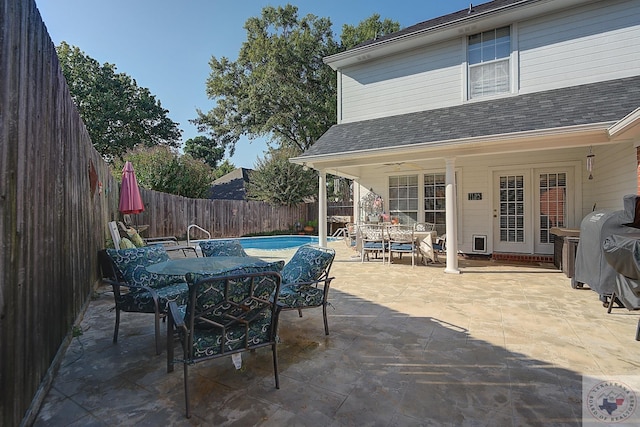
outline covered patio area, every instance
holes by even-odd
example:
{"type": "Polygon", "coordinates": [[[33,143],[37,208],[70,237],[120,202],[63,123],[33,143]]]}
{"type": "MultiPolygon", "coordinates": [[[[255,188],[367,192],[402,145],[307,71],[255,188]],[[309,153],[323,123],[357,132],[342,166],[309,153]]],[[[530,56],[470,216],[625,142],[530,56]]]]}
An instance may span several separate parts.
{"type": "MultiPolygon", "coordinates": [[[[407,256],[402,263],[361,262],[341,241],[328,243],[336,249],[329,313],[330,336],[324,335],[320,310],[306,310],[300,319],[295,311],[285,312],[280,317],[279,337],[280,389],[275,390],[269,349],[245,355],[243,368],[237,371],[227,358],[199,364],[191,368],[193,418],[185,419],[182,370],[166,373],[165,353],[155,356],[153,323],[148,315],[124,313],[118,345],[112,345],[113,298],[106,287],[99,288],[81,323],[82,334],[73,340],[34,425],[266,425],[401,426],[406,425],[473,426],[582,425],[582,381],[636,375],[640,364],[639,342],[634,340],[638,314],[621,308],[609,314],[590,289],[572,289],[568,278],[552,265],[511,264],[459,259],[460,275],[444,274],[445,264],[411,265],[407,256]]],[[[252,255],[287,258],[291,253],[261,253],[254,251],[252,255]]]]}

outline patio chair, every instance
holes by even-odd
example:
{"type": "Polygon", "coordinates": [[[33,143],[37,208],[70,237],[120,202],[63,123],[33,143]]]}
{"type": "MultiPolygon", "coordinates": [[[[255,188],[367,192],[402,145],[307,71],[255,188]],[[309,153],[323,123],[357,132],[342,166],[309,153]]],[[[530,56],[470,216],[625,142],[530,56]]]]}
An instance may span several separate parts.
{"type": "Polygon", "coordinates": [[[244,272],[236,274],[214,277],[204,277],[200,275],[186,275],[189,282],[189,294],[186,306],[181,307],[175,302],[170,302],[170,312],[168,316],[167,359],[167,372],[173,372],[175,362],[183,364],[183,368],[186,417],[191,418],[188,367],[196,363],[227,356],[267,346],[271,346],[276,389],[279,389],[277,350],[277,329],[280,310],[276,297],[280,291],[281,277],[276,271],[262,271],[260,272],[244,272]],[[173,339],[176,334],[182,345],[183,357],[174,361],[174,344],[173,339]]]}
{"type": "Polygon", "coordinates": [[[414,234],[414,227],[405,225],[388,226],[386,229],[388,236],[388,241],[389,263],[391,264],[393,260],[393,254],[395,253],[399,254],[401,259],[403,253],[411,254],[412,260],[412,267],[415,266],[415,262],[416,248],[414,234]]]}
{"type": "Polygon", "coordinates": [[[162,245],[154,245],[139,248],[121,249],[108,249],[99,251],[99,260],[104,283],[111,285],[114,297],[116,314],[113,340],[113,344],[117,343],[121,311],[154,314],[156,349],[157,354],[161,353],[160,338],[160,320],[167,312],[169,302],[174,302],[185,305],[188,291],[187,284],[183,276],[161,275],[150,273],[146,270],[146,266],[169,260],[169,256],[162,245]]]}
{"type": "Polygon", "coordinates": [[[325,248],[308,245],[304,245],[299,248],[291,259],[284,267],[281,273],[282,279],[282,288],[278,300],[284,310],[297,310],[302,318],[302,309],[322,307],[325,333],[329,335],[327,315],[328,293],[333,277],[329,277],[330,270],[335,256],[335,249],[325,248]]]}
{"type": "Polygon", "coordinates": [[[386,251],[385,230],[385,226],[381,225],[373,225],[367,224],[359,227],[357,232],[360,234],[361,246],[361,262],[364,262],[365,257],[369,260],[369,253],[374,253],[377,259],[378,254],[382,255],[383,264],[386,251]]]}
{"type": "Polygon", "coordinates": [[[248,256],[241,245],[239,240],[207,240],[198,242],[198,244],[202,252],[203,256],[207,257],[218,256],[248,256]]]}
{"type": "Polygon", "coordinates": [[[435,225],[434,223],[424,222],[418,222],[414,223],[414,230],[419,232],[430,231],[434,231],[435,229],[435,225]]]}
{"type": "Polygon", "coordinates": [[[348,248],[355,249],[357,248],[357,228],[356,224],[352,223],[347,223],[345,228],[346,230],[345,238],[345,242],[348,248]]]}

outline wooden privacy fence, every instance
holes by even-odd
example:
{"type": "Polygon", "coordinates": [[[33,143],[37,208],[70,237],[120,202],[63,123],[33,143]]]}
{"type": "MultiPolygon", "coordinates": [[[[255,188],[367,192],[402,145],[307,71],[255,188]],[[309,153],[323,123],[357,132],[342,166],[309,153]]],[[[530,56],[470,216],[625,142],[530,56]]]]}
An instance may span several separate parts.
{"type": "MultiPolygon", "coordinates": [[[[295,223],[299,221],[303,223],[307,221],[307,210],[304,204],[292,207],[282,206],[273,206],[265,202],[249,201],[194,199],[144,189],[140,189],[145,208],[145,212],[132,216],[133,223],[148,224],[149,228],[145,235],[149,237],[171,235],[186,239],[187,229],[190,224],[195,224],[210,232],[212,237],[240,237],[244,235],[281,230],[293,230],[295,223]]],[[[206,237],[194,229],[191,234],[192,238],[202,238],[206,237]]]]}
{"type": "Polygon", "coordinates": [[[71,338],[74,323],[90,299],[99,275],[97,267],[97,250],[103,245],[106,222],[117,207],[118,187],[103,160],[93,147],[68,90],[52,43],[33,0],[7,0],[0,3],[0,173],[0,426],[28,425],[52,376],[52,368],[60,358],[60,351],[71,338]],[[97,183],[101,181],[105,191],[101,191],[97,183]]]}

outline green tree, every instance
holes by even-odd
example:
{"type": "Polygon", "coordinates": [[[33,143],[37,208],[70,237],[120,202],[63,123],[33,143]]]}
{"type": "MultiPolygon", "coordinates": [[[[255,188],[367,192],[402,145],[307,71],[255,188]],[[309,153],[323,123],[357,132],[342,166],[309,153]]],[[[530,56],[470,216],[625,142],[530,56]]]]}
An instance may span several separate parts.
{"type": "Polygon", "coordinates": [[[128,150],[140,145],[149,147],[159,145],[177,147],[182,133],[177,124],[168,118],[168,112],[148,89],[140,87],[131,77],[124,73],[117,73],[115,65],[107,63],[101,65],[78,48],[63,42],[56,48],[64,76],[96,150],[110,163],[128,150]]]}
{"type": "MultiPolygon", "coordinates": [[[[380,22],[379,15],[373,15],[355,27],[344,25],[342,43],[335,42],[330,19],[308,15],[299,19],[297,7],[288,4],[283,7],[264,7],[261,16],[246,20],[247,39],[242,45],[237,61],[212,57],[210,61],[211,73],[207,81],[207,95],[218,103],[207,113],[198,110],[198,117],[193,121],[201,132],[208,132],[214,145],[229,151],[232,156],[236,143],[243,134],[249,138],[268,137],[272,148],[294,149],[292,153],[301,153],[310,147],[336,120],[336,76],[334,71],[323,63],[323,58],[367,40],[398,29],[400,24],[387,20],[380,22]]],[[[273,201],[280,199],[280,195],[269,195],[257,190],[253,196],[262,195],[263,199],[273,201]]],[[[269,160],[264,160],[252,175],[252,181],[261,174],[269,160]]],[[[317,186],[310,188],[303,181],[300,188],[310,192],[303,196],[313,196],[317,191],[317,186]]],[[[297,170],[282,167],[281,172],[291,171],[297,174],[297,170]]],[[[297,185],[293,177],[288,177],[289,185],[297,185]]],[[[287,205],[294,198],[284,196],[287,205]]],[[[295,190],[296,197],[304,192],[295,190]]]]}
{"type": "Polygon", "coordinates": [[[201,159],[211,167],[211,168],[216,169],[220,161],[224,158],[225,152],[224,147],[217,147],[215,143],[212,139],[205,136],[198,136],[188,139],[185,143],[184,152],[197,159],[201,159]]]}
{"type": "Polygon", "coordinates": [[[253,17],[246,20],[247,40],[242,45],[237,61],[233,62],[224,57],[219,59],[212,57],[210,61],[211,72],[206,85],[208,97],[217,100],[217,105],[207,113],[198,110],[198,118],[193,121],[201,131],[208,131],[219,146],[224,147],[232,154],[240,136],[245,135],[250,138],[267,137],[279,147],[295,147],[300,151],[306,149],[335,122],[336,111],[335,94],[335,73],[323,63],[322,58],[337,51],[338,45],[333,39],[330,20],[309,15],[298,19],[296,6],[288,5],[284,7],[264,7],[261,17],[253,17]]]}
{"type": "Polygon", "coordinates": [[[249,199],[261,200],[277,205],[295,205],[301,203],[308,197],[317,193],[317,173],[312,170],[305,170],[302,166],[289,162],[289,158],[297,154],[296,148],[286,147],[288,148],[270,149],[265,158],[257,161],[256,169],[251,174],[251,179],[247,186],[247,194],[249,199]]]}
{"type": "Polygon", "coordinates": [[[401,30],[398,22],[387,19],[380,21],[380,14],[373,14],[372,16],[362,21],[356,27],[344,23],[340,37],[341,41],[341,50],[348,50],[368,40],[376,39],[384,35],[401,30]]]}
{"type": "Polygon", "coordinates": [[[187,154],[181,156],[173,152],[169,147],[159,146],[155,147],[139,147],[126,153],[122,159],[116,159],[113,164],[112,173],[120,180],[125,159],[132,162],[139,185],[144,188],[191,198],[208,198],[213,176],[212,168],[200,159],[194,159],[191,155],[187,154]]]}

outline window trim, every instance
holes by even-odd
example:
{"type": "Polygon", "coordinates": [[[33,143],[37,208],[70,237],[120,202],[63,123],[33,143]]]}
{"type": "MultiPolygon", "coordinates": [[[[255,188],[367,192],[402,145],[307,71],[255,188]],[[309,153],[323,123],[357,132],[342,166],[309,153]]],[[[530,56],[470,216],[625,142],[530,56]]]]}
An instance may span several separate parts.
{"type": "Polygon", "coordinates": [[[510,24],[465,35],[462,39],[463,53],[464,57],[462,74],[464,78],[462,85],[462,94],[463,102],[476,102],[505,97],[515,94],[519,85],[519,75],[518,71],[519,67],[518,57],[517,28],[517,23],[510,24]],[[508,26],[510,30],[509,36],[510,40],[510,51],[508,56],[503,58],[488,61],[484,64],[489,64],[501,61],[508,60],[508,73],[509,79],[508,90],[503,92],[471,98],[470,81],[469,46],[469,37],[474,35],[493,30],[497,30],[508,26]]]}

